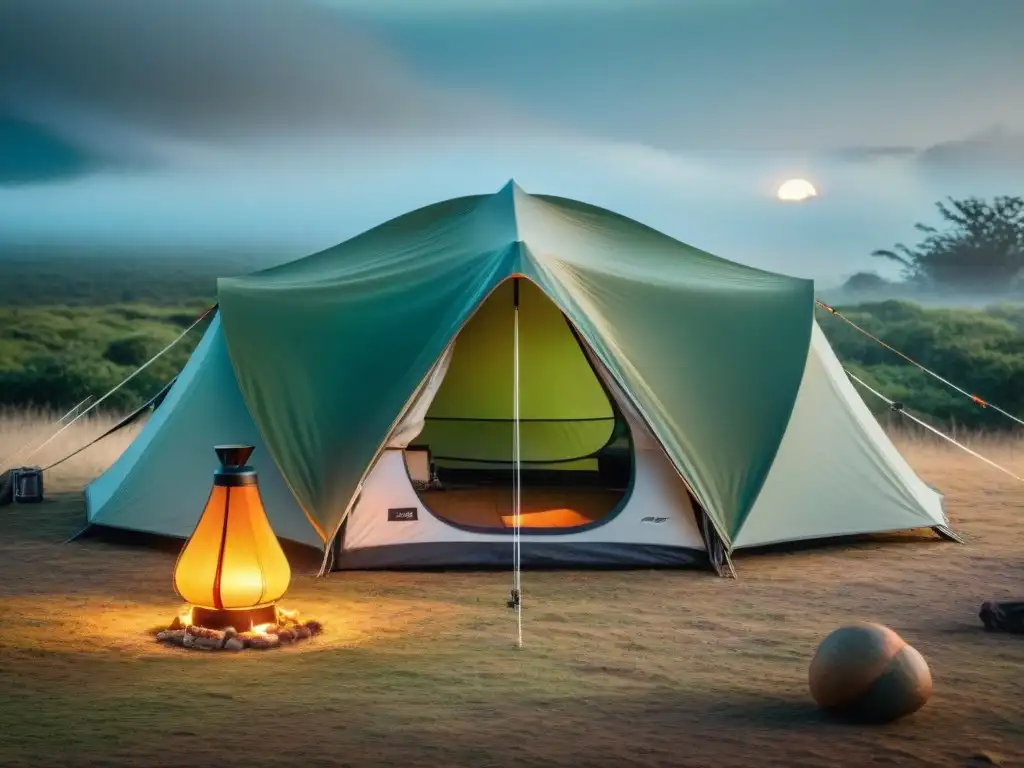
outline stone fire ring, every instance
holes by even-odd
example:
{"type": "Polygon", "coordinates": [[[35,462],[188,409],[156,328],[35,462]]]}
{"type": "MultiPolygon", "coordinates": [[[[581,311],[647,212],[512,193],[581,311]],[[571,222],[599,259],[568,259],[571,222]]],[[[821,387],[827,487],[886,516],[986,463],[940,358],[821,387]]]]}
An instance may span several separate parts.
{"type": "Polygon", "coordinates": [[[224,630],[214,630],[189,624],[183,628],[171,629],[159,632],[156,636],[157,641],[189,649],[239,651],[249,649],[264,650],[290,644],[313,637],[322,631],[322,626],[318,621],[309,620],[304,622],[284,622],[266,627],[260,627],[259,631],[252,630],[240,632],[230,627],[224,630]]]}

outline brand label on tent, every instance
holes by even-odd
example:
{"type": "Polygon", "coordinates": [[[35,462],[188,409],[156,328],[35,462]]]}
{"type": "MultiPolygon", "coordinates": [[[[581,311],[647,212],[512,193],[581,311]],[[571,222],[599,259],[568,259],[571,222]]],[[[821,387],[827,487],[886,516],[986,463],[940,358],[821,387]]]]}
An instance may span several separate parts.
{"type": "Polygon", "coordinates": [[[667,521],[668,517],[661,517],[647,516],[642,518],[641,522],[648,524],[661,524],[667,521]]]}
{"type": "Polygon", "coordinates": [[[418,508],[414,507],[409,507],[407,508],[392,508],[388,509],[388,522],[403,521],[418,521],[418,508]]]}

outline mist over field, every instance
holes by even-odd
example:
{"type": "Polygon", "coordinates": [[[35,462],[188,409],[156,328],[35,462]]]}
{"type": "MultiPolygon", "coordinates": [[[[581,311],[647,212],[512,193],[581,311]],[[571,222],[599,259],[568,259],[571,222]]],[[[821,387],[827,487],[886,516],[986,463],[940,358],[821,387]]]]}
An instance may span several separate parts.
{"type": "Polygon", "coordinates": [[[348,0],[184,0],[171,6],[122,0],[9,0],[0,10],[0,259],[48,245],[89,258],[128,249],[138,258],[225,250],[259,264],[284,260],[333,244],[407,210],[451,196],[493,192],[512,177],[528,191],[563,195],[606,206],[727,258],[835,284],[863,268],[894,274],[869,253],[913,234],[913,222],[928,217],[933,201],[947,195],[1014,193],[1024,173],[1024,85],[1013,74],[1024,63],[1013,33],[1024,12],[1014,0],[993,0],[973,10],[955,2],[863,3],[855,9],[800,0],[707,2],[597,3],[584,12],[572,1],[510,6],[503,2],[421,4],[348,0]],[[812,178],[822,194],[808,206],[782,206],[772,196],[777,183],[793,175],[812,178]]]}
{"type": "MultiPolygon", "coordinates": [[[[181,330],[183,322],[216,299],[216,279],[300,258],[412,209],[454,196],[495,192],[511,178],[529,192],[563,195],[608,207],[721,257],[815,280],[820,299],[862,311],[863,320],[939,366],[964,363],[944,341],[920,347],[922,328],[971,340],[969,354],[979,387],[1004,393],[995,371],[1024,369],[1019,312],[994,306],[1024,298],[1024,280],[1015,270],[1024,241],[1024,211],[1013,207],[1024,183],[1024,58],[1015,30],[1024,28],[1024,7],[1016,0],[993,0],[971,8],[953,0],[827,4],[805,0],[666,0],[526,3],[387,0],[181,0],[172,5],[121,0],[9,0],[0,6],[0,254],[6,276],[0,295],[12,331],[1,334],[0,402],[54,406],[117,381],[181,330]],[[774,195],[782,180],[811,179],[820,195],[804,204],[783,204],[774,195]],[[960,225],[943,217],[936,201],[987,201],[960,225]],[[941,243],[923,246],[917,222],[954,233],[941,243]],[[917,248],[909,258],[871,255],[901,242],[917,248]],[[966,268],[950,273],[947,255],[966,268]]],[[[930,413],[940,420],[982,418],[894,368],[821,319],[844,360],[896,388],[918,387],[930,413]]],[[[149,395],[187,358],[188,345],[122,392],[119,408],[149,395]]]]}

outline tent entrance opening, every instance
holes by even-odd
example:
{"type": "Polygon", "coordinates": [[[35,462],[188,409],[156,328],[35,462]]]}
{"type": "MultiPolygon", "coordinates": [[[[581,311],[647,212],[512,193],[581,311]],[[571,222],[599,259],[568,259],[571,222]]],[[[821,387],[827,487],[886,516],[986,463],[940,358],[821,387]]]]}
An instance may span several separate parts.
{"type": "Polygon", "coordinates": [[[512,532],[515,526],[513,495],[515,421],[513,375],[515,307],[519,312],[519,424],[521,491],[519,526],[524,530],[557,531],[595,525],[608,519],[623,503],[633,480],[633,442],[625,418],[600,380],[577,335],[560,310],[532,283],[524,279],[502,283],[489,297],[457,337],[446,373],[425,416],[423,429],[406,449],[406,464],[421,502],[433,515],[453,525],[479,530],[512,532]]]}

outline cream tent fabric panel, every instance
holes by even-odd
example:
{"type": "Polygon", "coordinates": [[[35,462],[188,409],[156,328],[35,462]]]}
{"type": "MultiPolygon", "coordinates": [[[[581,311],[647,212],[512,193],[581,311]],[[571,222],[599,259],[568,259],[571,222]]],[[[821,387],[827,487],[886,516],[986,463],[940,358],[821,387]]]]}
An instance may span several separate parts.
{"type": "MultiPolygon", "coordinates": [[[[420,500],[412,486],[400,450],[387,450],[365,480],[359,500],[347,519],[343,540],[342,567],[347,555],[359,554],[360,550],[378,550],[380,558],[390,566],[402,554],[389,555],[386,549],[419,544],[427,560],[421,563],[411,557],[403,560],[402,565],[436,564],[421,546],[457,544],[484,548],[494,544],[506,549],[511,559],[512,536],[499,533],[483,533],[461,529],[434,516],[420,500]],[[388,520],[388,509],[417,508],[417,521],[399,522],[388,520]]],[[[705,549],[688,495],[664,452],[657,448],[637,450],[635,476],[632,492],[622,509],[603,524],[579,531],[570,530],[558,535],[522,535],[523,558],[529,558],[531,546],[561,544],[624,547],[674,547],[696,551],[705,549]]],[[[360,567],[376,567],[373,557],[360,558],[360,567]]],[[[573,557],[567,552],[566,561],[571,562],[573,557]]],[[[630,424],[641,432],[642,425],[630,424]]]]}
{"type": "Polygon", "coordinates": [[[735,542],[737,548],[808,539],[932,527],[946,524],[941,495],[922,482],[896,449],[843,370],[820,328],[815,323],[806,368],[790,422],[763,488],[735,542]]]}
{"type": "Polygon", "coordinates": [[[394,431],[388,441],[387,447],[401,449],[408,447],[423,430],[427,414],[449,368],[455,348],[454,341],[446,350],[426,379],[420,391],[404,416],[400,424],[394,431]]]}

